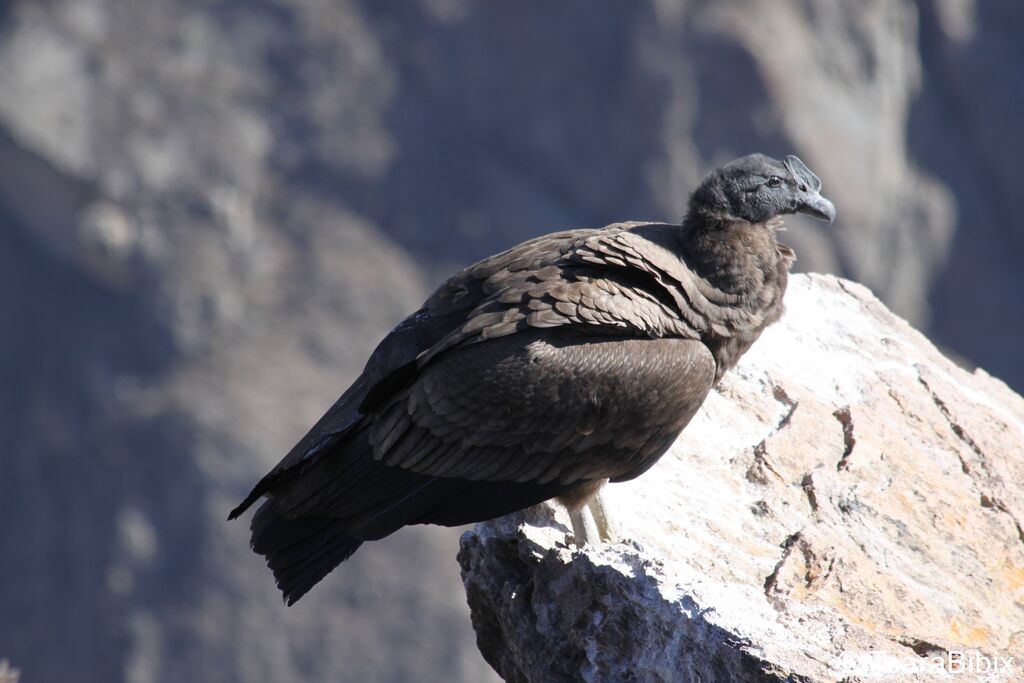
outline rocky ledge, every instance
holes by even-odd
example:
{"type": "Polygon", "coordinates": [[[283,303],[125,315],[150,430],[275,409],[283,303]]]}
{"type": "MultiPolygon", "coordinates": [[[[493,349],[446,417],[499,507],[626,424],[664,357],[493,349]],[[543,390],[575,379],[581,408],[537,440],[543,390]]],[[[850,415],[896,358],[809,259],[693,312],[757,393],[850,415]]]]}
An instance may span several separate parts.
{"type": "Polygon", "coordinates": [[[564,512],[546,505],[481,525],[463,536],[459,557],[479,648],[506,681],[649,681],[1024,680],[1024,400],[986,372],[962,370],[860,285],[826,275],[794,276],[787,297],[787,311],[716,390],[670,452],[638,481],[609,486],[603,492],[623,541],[577,549],[566,543],[569,524],[564,512]]]}

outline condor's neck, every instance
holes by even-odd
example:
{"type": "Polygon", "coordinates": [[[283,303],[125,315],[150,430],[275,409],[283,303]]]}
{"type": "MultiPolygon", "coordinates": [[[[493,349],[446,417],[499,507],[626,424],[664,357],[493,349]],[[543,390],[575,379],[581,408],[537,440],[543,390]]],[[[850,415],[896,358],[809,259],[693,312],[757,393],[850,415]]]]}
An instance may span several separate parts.
{"type": "Polygon", "coordinates": [[[780,247],[774,232],[781,224],[781,220],[775,219],[766,223],[754,223],[725,219],[714,221],[702,216],[697,221],[688,216],[684,223],[682,246],[690,267],[713,286],[726,293],[759,299],[758,295],[765,285],[776,282],[788,272],[789,262],[781,263],[780,247]]]}

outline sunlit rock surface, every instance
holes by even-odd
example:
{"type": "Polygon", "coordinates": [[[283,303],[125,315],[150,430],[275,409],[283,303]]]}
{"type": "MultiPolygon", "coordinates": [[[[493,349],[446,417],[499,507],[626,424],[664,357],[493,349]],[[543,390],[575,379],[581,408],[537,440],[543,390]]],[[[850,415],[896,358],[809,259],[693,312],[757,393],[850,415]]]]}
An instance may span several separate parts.
{"type": "Polygon", "coordinates": [[[795,276],[783,320],[767,332],[712,395],[669,453],[642,478],[603,490],[625,542],[577,549],[566,545],[568,519],[546,507],[481,525],[463,536],[460,558],[479,645],[488,661],[509,681],[594,680],[836,680],[853,676],[891,680],[936,680],[936,662],[985,657],[1000,681],[1024,675],[1024,463],[1024,401],[993,376],[961,370],[859,285],[829,276],[795,276]]]}

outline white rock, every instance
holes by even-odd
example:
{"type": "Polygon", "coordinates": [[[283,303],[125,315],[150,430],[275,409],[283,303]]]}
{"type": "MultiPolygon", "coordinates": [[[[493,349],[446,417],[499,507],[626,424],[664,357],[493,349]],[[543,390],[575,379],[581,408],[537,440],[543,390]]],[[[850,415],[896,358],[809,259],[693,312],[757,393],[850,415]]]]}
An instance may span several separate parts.
{"type": "Polygon", "coordinates": [[[460,561],[479,646],[490,664],[509,681],[915,680],[1024,680],[1024,458],[1024,401],[994,377],[961,370],[859,285],[828,276],[793,277],[783,320],[769,330],[714,392],[668,454],[639,480],[607,487],[602,494],[629,542],[573,548],[564,542],[569,525],[564,512],[547,505],[481,525],[463,536],[460,561]]]}

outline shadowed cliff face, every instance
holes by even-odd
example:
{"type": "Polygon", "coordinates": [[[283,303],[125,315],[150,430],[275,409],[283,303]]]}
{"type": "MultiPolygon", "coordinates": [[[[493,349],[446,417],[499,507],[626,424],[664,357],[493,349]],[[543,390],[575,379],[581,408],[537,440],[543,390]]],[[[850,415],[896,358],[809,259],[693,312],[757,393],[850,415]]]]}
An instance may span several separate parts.
{"type": "Polygon", "coordinates": [[[0,313],[0,426],[5,454],[0,460],[0,651],[31,680],[479,680],[490,674],[475,649],[454,564],[454,532],[412,530],[357,557],[317,590],[319,598],[284,611],[264,567],[248,551],[245,525],[222,522],[230,503],[289,447],[355,376],[375,342],[452,269],[538,233],[629,218],[672,219],[683,215],[687,193],[710,167],[749,151],[799,155],[818,172],[840,208],[840,223],[829,230],[795,218],[785,240],[797,246],[800,267],[853,275],[951,349],[1021,387],[1024,375],[1015,352],[1024,282],[1014,259],[1023,228],[1015,205],[1022,145],[1020,80],[1002,77],[1024,58],[1013,37],[1024,13],[1013,3],[890,2],[838,3],[652,2],[596,9],[589,3],[347,2],[300,0],[117,3],[112,0],[20,1],[0,6],[0,313]]]}

